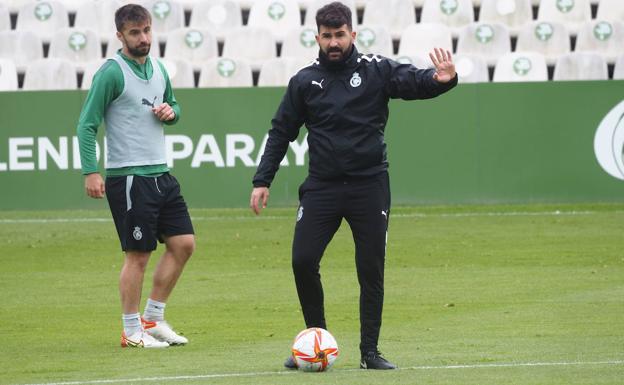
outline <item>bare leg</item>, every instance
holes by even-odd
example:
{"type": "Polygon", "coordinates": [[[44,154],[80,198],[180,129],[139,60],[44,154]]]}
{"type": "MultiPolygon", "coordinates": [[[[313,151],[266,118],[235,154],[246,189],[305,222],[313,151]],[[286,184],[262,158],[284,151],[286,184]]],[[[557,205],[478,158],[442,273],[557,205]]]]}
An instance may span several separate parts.
{"type": "Polygon", "coordinates": [[[186,235],[179,235],[166,238],[165,242],[166,246],[166,250],[160,260],[154,273],[152,290],[150,296],[151,299],[161,302],[166,302],[183,270],[186,263],[192,254],[195,248],[195,244],[194,235],[188,234],[186,235]]]}
{"type": "Polygon", "coordinates": [[[151,254],[150,252],[140,252],[130,251],[126,253],[124,264],[121,271],[120,276],[119,289],[123,314],[129,314],[138,313],[145,270],[151,254]]]}

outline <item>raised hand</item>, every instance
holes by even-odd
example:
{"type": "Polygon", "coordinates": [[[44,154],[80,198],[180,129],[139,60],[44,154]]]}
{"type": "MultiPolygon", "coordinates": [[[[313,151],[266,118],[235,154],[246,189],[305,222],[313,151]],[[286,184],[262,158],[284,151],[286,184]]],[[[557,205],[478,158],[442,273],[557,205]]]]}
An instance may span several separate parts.
{"type": "Polygon", "coordinates": [[[451,80],[456,76],[455,66],[452,60],[451,54],[449,51],[438,48],[434,48],[434,52],[429,53],[430,58],[435,67],[436,71],[433,77],[437,81],[443,83],[449,82],[451,80]]]}

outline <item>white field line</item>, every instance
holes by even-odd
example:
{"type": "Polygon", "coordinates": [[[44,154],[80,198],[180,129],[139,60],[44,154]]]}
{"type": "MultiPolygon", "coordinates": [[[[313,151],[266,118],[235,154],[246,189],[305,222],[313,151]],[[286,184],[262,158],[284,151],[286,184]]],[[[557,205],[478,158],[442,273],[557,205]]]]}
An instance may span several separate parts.
{"type": "MultiPolygon", "coordinates": [[[[398,214],[391,214],[391,218],[452,218],[475,217],[509,217],[532,216],[571,216],[592,215],[605,212],[607,211],[545,211],[543,212],[477,212],[455,213],[438,213],[430,214],[420,213],[398,214]]],[[[93,223],[112,222],[112,218],[109,217],[105,218],[38,218],[16,219],[0,219],[0,224],[31,224],[82,223],[93,223]]],[[[226,216],[192,217],[193,221],[253,220],[259,220],[263,219],[270,220],[287,219],[291,217],[287,216],[269,216],[263,215],[258,217],[251,214],[247,216],[226,216]]],[[[616,214],[622,214],[624,211],[610,211],[607,213],[616,214]]]]}
{"type": "MultiPolygon", "coordinates": [[[[196,375],[171,376],[151,377],[144,377],[120,379],[108,379],[79,381],[27,384],[28,385],[81,385],[104,384],[116,384],[146,382],[157,382],[205,380],[214,379],[263,376],[288,375],[297,373],[297,371],[287,371],[252,372],[246,373],[231,373],[196,375]]],[[[474,369],[510,368],[527,367],[546,367],[569,366],[595,366],[618,365],[624,365],[624,361],[618,360],[613,361],[567,362],[499,363],[434,366],[416,366],[399,368],[400,371],[417,370],[441,370],[474,369]]],[[[361,369],[339,369],[332,372],[353,372],[358,371],[361,369]]]]}

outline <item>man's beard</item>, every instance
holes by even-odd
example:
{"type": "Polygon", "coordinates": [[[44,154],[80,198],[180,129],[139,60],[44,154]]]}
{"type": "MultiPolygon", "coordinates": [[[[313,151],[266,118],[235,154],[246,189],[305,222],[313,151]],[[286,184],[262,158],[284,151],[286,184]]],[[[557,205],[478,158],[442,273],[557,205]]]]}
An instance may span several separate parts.
{"type": "Polygon", "coordinates": [[[333,47],[335,48],[328,48],[327,52],[326,53],[327,59],[331,61],[341,61],[344,59],[347,52],[342,50],[338,47],[333,47]],[[333,57],[329,55],[334,52],[340,53],[340,55],[341,56],[332,58],[333,57]]]}
{"type": "Polygon", "coordinates": [[[151,48],[151,44],[148,44],[144,45],[140,45],[137,47],[133,47],[135,48],[128,47],[128,52],[134,57],[144,57],[148,55],[151,48]]]}

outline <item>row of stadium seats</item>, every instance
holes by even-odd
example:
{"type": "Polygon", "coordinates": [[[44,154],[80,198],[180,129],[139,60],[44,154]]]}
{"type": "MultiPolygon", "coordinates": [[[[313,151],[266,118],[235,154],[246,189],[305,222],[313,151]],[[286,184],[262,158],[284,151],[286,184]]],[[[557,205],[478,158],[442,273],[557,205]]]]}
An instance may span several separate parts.
{"type": "MultiPolygon", "coordinates": [[[[83,0],[74,2],[76,10],[73,18],[69,18],[69,12],[61,0],[4,0],[0,0],[0,30],[11,28],[34,31],[46,42],[56,30],[72,26],[91,29],[98,33],[102,41],[107,42],[115,37],[114,10],[130,0],[83,0]],[[10,21],[10,10],[17,4],[22,4],[15,16],[15,24],[10,21]]],[[[440,23],[449,26],[454,37],[458,36],[462,28],[477,21],[484,23],[499,23],[507,26],[512,36],[517,35],[523,27],[534,20],[532,0],[479,0],[477,8],[474,0],[422,0],[422,6],[419,10],[420,23],[440,23]]],[[[243,26],[243,14],[240,2],[236,0],[195,1],[191,4],[173,0],[134,0],[148,7],[153,16],[153,29],[165,41],[169,32],[186,26],[209,30],[221,40],[229,30],[243,26]],[[191,11],[185,14],[185,6],[192,5],[191,11]]],[[[246,26],[269,28],[278,43],[287,37],[287,32],[301,25],[315,26],[314,17],[316,10],[330,0],[258,0],[251,2],[246,26]],[[305,4],[306,12],[302,11],[301,2],[305,4]]],[[[398,39],[404,30],[417,22],[417,12],[413,0],[369,0],[360,2],[363,6],[361,24],[386,26],[394,39],[398,39]]],[[[575,36],[583,24],[592,20],[591,0],[540,0],[536,14],[537,20],[561,23],[575,36]]],[[[624,2],[620,0],[601,0],[597,3],[596,20],[615,20],[624,21],[624,2]]],[[[355,0],[344,0],[352,9],[354,21],[358,20],[355,0]]]]}
{"type": "MultiPolygon", "coordinates": [[[[572,52],[572,41],[575,42],[574,52],[592,52],[601,55],[608,64],[614,64],[617,56],[623,52],[624,42],[624,22],[588,21],[582,25],[576,38],[572,40],[566,27],[559,23],[535,21],[521,29],[516,39],[512,39],[508,29],[502,24],[473,23],[462,29],[454,47],[450,28],[444,24],[424,23],[411,25],[402,32],[396,53],[389,31],[382,25],[357,26],[356,44],[360,52],[377,54],[389,57],[395,56],[426,57],[434,47],[440,47],[459,54],[480,56],[489,66],[493,66],[500,56],[512,52],[512,42],[515,40],[515,51],[531,51],[544,55],[548,65],[553,65],[558,57],[572,52]]],[[[179,59],[191,62],[196,70],[206,61],[219,56],[244,58],[250,61],[253,69],[258,71],[263,62],[277,57],[279,49],[281,57],[295,57],[310,61],[318,56],[318,47],[315,40],[315,29],[307,27],[298,27],[287,34],[282,44],[278,44],[267,28],[246,26],[230,30],[226,36],[220,54],[217,37],[208,30],[184,27],[170,32],[166,42],[162,43],[164,58],[172,60],[179,59]]],[[[88,62],[112,55],[122,44],[117,40],[105,45],[93,30],[77,28],[62,28],[50,35],[48,57],[72,60],[80,69],[88,62]]],[[[0,58],[11,59],[16,63],[19,72],[23,72],[27,63],[44,57],[44,44],[35,32],[15,30],[0,32],[0,58]]],[[[159,56],[159,44],[153,44],[152,55],[159,56]]],[[[158,35],[154,35],[152,40],[159,41],[158,35]]]]}
{"type": "MultiPolygon", "coordinates": [[[[209,59],[197,71],[189,61],[161,59],[167,69],[174,88],[247,87],[254,86],[254,75],[250,62],[245,59],[222,58],[209,59]]],[[[103,63],[103,59],[87,64],[81,77],[72,62],[64,59],[41,59],[32,62],[27,66],[23,79],[22,90],[52,90],[89,88],[94,74],[103,63]],[[83,80],[79,86],[79,79],[83,80]]],[[[514,52],[503,55],[498,59],[493,72],[493,82],[503,82],[547,81],[549,77],[546,59],[543,55],[533,52],[514,52]]],[[[553,80],[608,80],[607,64],[600,55],[589,53],[571,53],[558,58],[554,68],[553,80]]],[[[307,64],[303,59],[290,58],[274,58],[264,63],[260,69],[256,86],[286,86],[290,77],[307,64]]],[[[490,77],[486,63],[479,57],[468,55],[459,55],[455,60],[460,83],[488,82],[490,77]]],[[[18,74],[14,63],[7,59],[0,59],[0,91],[18,91],[18,74]]],[[[624,54],[617,58],[612,79],[624,79],[624,54]]],[[[398,61],[424,67],[432,66],[420,58],[400,57],[398,61]]]]}
{"type": "MultiPolygon", "coordinates": [[[[0,3],[3,3],[10,7],[13,12],[17,12],[20,7],[32,1],[33,0],[0,0],[0,3]]],[[[75,12],[85,0],[59,0],[66,8],[70,12],[75,12]]],[[[176,0],[177,2],[182,4],[185,11],[190,11],[199,3],[209,2],[215,0],[176,0]]],[[[233,0],[244,10],[248,11],[258,0],[233,0]]],[[[354,6],[357,10],[363,10],[366,4],[373,0],[353,0],[354,6]]],[[[306,10],[314,0],[296,0],[302,10],[306,10]]],[[[410,0],[416,8],[422,8],[428,0],[410,0]]],[[[472,0],[472,4],[476,7],[480,6],[483,0],[472,0]]],[[[530,0],[530,3],[534,6],[539,6],[541,0],[530,0]]],[[[601,0],[589,0],[590,4],[594,5],[598,5],[601,0]]],[[[100,1],[98,0],[87,0],[90,1],[100,1]]]]}

